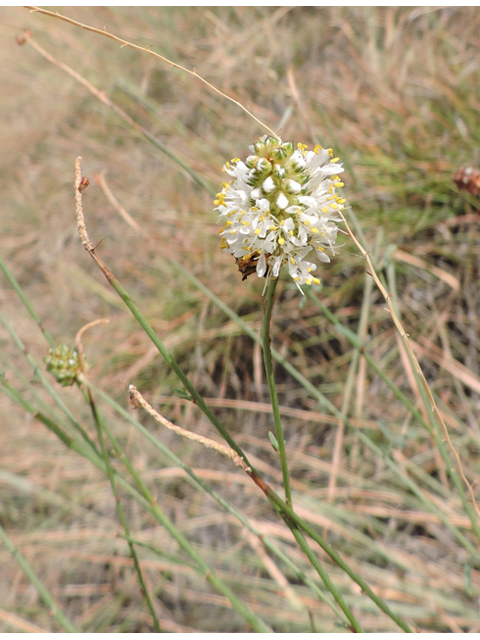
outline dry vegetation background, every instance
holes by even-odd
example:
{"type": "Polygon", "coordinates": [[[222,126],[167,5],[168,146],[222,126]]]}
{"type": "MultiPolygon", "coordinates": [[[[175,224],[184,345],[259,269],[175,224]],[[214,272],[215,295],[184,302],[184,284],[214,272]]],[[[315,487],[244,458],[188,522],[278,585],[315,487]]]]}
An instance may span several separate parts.
{"type": "MultiPolygon", "coordinates": [[[[167,418],[202,435],[217,437],[213,428],[192,405],[176,396],[178,382],[81,246],[74,225],[73,160],[80,154],[90,183],[83,200],[91,241],[104,240],[98,253],[131,293],[164,342],[269,482],[280,490],[281,474],[267,435],[273,425],[259,347],[185,276],[190,272],[257,331],[262,317],[262,283],[254,277],[243,283],[230,257],[220,253],[212,197],[181,168],[63,71],[41,57],[29,44],[19,47],[14,38],[27,26],[40,46],[77,71],[151,133],[217,192],[223,179],[220,168],[227,159],[246,156],[248,145],[265,132],[236,106],[207,90],[200,82],[147,56],[59,21],[19,8],[2,8],[0,24],[0,105],[1,253],[51,334],[70,345],[83,324],[105,316],[111,321],[85,334],[91,380],[127,408],[126,385],[133,382],[167,418]],[[113,195],[148,237],[129,224],[93,177],[102,172],[113,195]]],[[[479,475],[479,266],[480,254],[478,200],[456,189],[451,176],[461,165],[480,165],[480,11],[476,8],[115,8],[66,8],[62,13],[157,51],[196,72],[239,101],[287,139],[332,147],[346,166],[344,192],[397,305],[471,483],[479,475]]],[[[379,594],[417,630],[480,632],[480,566],[477,539],[430,434],[363,360],[352,370],[355,350],[311,299],[302,299],[286,278],[282,280],[272,328],[274,345],[339,408],[345,404],[352,421],[383,451],[379,458],[359,441],[356,431],[345,430],[278,365],[276,371],[298,513],[315,525],[379,594]],[[381,458],[392,460],[455,529],[446,525],[381,458]]],[[[108,479],[5,396],[0,397],[0,517],[3,527],[75,624],[85,632],[152,631],[152,626],[120,531],[108,479]]],[[[187,482],[184,472],[152,448],[131,426],[103,404],[102,411],[165,512],[241,598],[276,631],[338,631],[333,612],[213,499],[187,482]]],[[[249,631],[244,619],[194,571],[166,532],[130,498],[122,496],[134,537],[164,550],[161,558],[147,547],[139,551],[165,631],[249,631]]],[[[415,405],[420,406],[381,295],[366,282],[364,260],[347,237],[339,256],[321,272],[323,288],[315,295],[342,323],[357,333],[361,315],[368,335],[368,353],[415,405]]],[[[288,531],[248,477],[224,459],[163,430],[130,408],[164,443],[283,549],[313,580],[317,579],[288,531]]],[[[0,546],[0,631],[61,630],[11,555],[0,546]]],[[[399,631],[331,561],[318,554],[366,631],[399,631]]],[[[39,364],[47,351],[45,340],[2,274],[1,310],[39,364]]],[[[50,402],[3,326],[0,330],[2,369],[33,403],[50,402]]],[[[89,410],[75,387],[58,391],[94,438],[89,410]]]]}

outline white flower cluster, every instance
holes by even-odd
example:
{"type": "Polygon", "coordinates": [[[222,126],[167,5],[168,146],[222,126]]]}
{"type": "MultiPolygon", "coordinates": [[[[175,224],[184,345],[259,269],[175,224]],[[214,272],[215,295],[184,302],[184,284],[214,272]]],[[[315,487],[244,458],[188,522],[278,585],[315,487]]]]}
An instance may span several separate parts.
{"type": "Polygon", "coordinates": [[[220,232],[222,248],[236,258],[244,277],[255,270],[259,276],[278,277],[281,266],[287,263],[290,275],[298,286],[305,284],[320,283],[319,279],[310,274],[317,268],[314,263],[306,260],[307,255],[313,250],[321,262],[330,262],[326,249],[335,254],[334,247],[338,230],[336,223],[341,220],[339,213],[343,208],[345,200],[335,193],[335,188],[344,186],[337,175],[344,170],[330,149],[325,150],[318,146],[312,151],[305,145],[299,143],[296,149],[292,142],[282,142],[280,138],[265,135],[249,148],[254,152],[244,162],[237,158],[225,165],[224,170],[233,180],[224,184],[214,203],[224,226],[220,232]]]}

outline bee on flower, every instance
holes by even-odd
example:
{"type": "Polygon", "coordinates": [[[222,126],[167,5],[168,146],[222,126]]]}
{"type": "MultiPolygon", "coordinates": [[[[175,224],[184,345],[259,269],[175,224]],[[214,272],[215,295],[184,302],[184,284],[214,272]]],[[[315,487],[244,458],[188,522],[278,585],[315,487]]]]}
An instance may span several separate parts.
{"type": "Polygon", "coordinates": [[[255,265],[258,277],[278,277],[282,265],[286,264],[290,275],[301,291],[300,286],[321,282],[312,274],[317,265],[306,258],[315,255],[322,262],[330,262],[327,250],[335,255],[335,242],[339,230],[336,223],[342,219],[339,214],[344,207],[345,200],[335,193],[336,188],[344,186],[337,174],[344,171],[331,149],[324,150],[319,146],[309,151],[307,145],[299,144],[296,149],[292,142],[283,142],[277,137],[264,135],[250,148],[253,153],[244,162],[237,158],[225,164],[224,170],[231,178],[230,182],[224,182],[222,191],[218,193],[214,203],[224,226],[220,232],[222,249],[237,258],[237,263],[255,265]]]}

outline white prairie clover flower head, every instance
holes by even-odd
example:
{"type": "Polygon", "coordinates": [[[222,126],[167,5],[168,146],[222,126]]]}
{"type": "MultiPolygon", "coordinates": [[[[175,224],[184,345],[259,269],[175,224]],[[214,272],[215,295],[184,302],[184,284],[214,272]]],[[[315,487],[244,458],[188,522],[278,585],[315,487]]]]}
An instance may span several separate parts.
{"type": "Polygon", "coordinates": [[[229,182],[224,182],[222,191],[218,193],[214,203],[224,226],[220,232],[222,249],[235,257],[244,279],[256,270],[258,277],[278,277],[281,266],[286,264],[290,274],[297,286],[321,282],[312,274],[317,265],[305,258],[315,255],[322,262],[330,262],[327,250],[333,254],[338,228],[336,222],[340,222],[345,200],[335,193],[336,188],[344,186],[337,175],[344,171],[331,149],[324,150],[319,146],[310,151],[305,144],[298,144],[297,150],[292,142],[282,142],[280,138],[264,135],[250,148],[253,153],[243,162],[238,158],[226,163],[223,170],[233,179],[229,182]]]}

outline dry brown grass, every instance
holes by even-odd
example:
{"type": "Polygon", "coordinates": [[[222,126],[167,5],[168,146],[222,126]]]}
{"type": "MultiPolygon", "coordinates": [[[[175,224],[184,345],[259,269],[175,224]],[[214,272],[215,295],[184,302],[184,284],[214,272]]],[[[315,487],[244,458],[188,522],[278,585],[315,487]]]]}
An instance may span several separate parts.
{"type": "MultiPolygon", "coordinates": [[[[178,71],[93,34],[19,8],[1,9],[0,168],[2,188],[1,253],[49,330],[59,342],[72,342],[81,325],[104,316],[111,320],[84,337],[93,381],[126,407],[126,386],[132,381],[171,421],[211,438],[213,429],[192,405],[175,397],[176,380],[83,250],[76,234],[72,183],[74,158],[81,154],[91,184],[83,195],[91,240],[103,239],[100,256],[129,290],[162,339],[272,486],[280,486],[281,474],[267,435],[272,425],[260,351],[242,331],[171,265],[176,258],[255,329],[261,327],[261,283],[252,278],[243,284],[231,260],[220,252],[211,196],[172,161],[137,134],[79,84],[28,46],[19,47],[14,38],[27,26],[38,43],[101,90],[217,190],[224,160],[242,155],[263,130],[236,107],[178,71]],[[148,236],[131,227],[92,176],[102,172],[115,199],[148,236]]],[[[480,367],[479,355],[480,259],[478,199],[456,192],[451,174],[463,164],[479,165],[480,11],[476,8],[176,8],[70,8],[63,13],[155,50],[201,74],[287,138],[332,146],[347,166],[345,191],[401,315],[471,483],[478,476],[480,367]]],[[[338,423],[278,365],[277,376],[298,513],[326,533],[330,542],[394,609],[417,630],[479,632],[480,564],[447,527],[348,429],[339,442],[338,423]]],[[[107,479],[2,395],[0,438],[0,518],[3,526],[73,622],[84,631],[152,631],[152,624],[140,595],[107,479]]],[[[154,451],[130,425],[102,406],[114,430],[163,509],[232,588],[277,631],[310,631],[309,610],[319,632],[335,630],[335,615],[230,515],[186,481],[185,473],[154,451]]],[[[479,544],[431,436],[362,360],[350,387],[348,411],[353,423],[405,472],[472,545],[479,544]]],[[[164,558],[142,549],[142,561],[165,631],[248,631],[243,619],[191,569],[165,532],[130,498],[123,499],[134,537],[164,550],[164,558]]],[[[282,279],[272,330],[275,346],[339,408],[343,403],[354,349],[310,300],[301,300],[295,288],[282,279]]],[[[351,241],[322,274],[321,301],[355,332],[364,316],[369,336],[368,353],[418,408],[395,332],[378,291],[365,289],[365,266],[351,241]]],[[[247,477],[222,458],[142,419],[162,441],[294,559],[311,578],[316,579],[286,528],[247,477]]],[[[0,547],[0,630],[60,630],[11,556],[0,547]]],[[[322,556],[329,573],[367,632],[397,630],[339,569],[322,556]]],[[[39,363],[47,352],[45,340],[3,278],[1,309],[39,363]]],[[[32,371],[1,327],[2,365],[9,380],[46,401],[32,371]]],[[[74,388],[59,393],[94,435],[87,408],[74,388]]]]}

